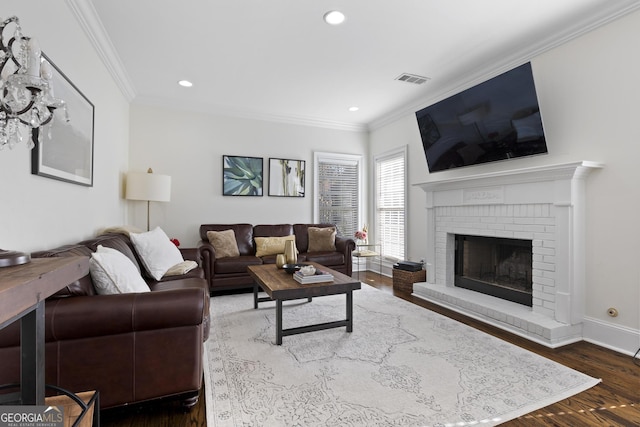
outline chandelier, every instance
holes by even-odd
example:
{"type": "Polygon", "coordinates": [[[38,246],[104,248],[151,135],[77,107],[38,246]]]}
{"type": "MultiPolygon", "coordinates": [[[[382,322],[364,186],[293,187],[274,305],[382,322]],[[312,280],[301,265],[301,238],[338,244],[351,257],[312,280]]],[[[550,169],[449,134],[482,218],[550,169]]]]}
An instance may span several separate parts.
{"type": "Polygon", "coordinates": [[[28,148],[34,148],[31,130],[42,127],[53,120],[55,110],[60,109],[64,112],[65,120],[68,120],[65,101],[54,98],[51,79],[53,75],[51,65],[42,58],[41,51],[35,39],[26,37],[22,34],[19,19],[14,16],[2,21],[0,27],[0,151],[6,146],[10,148],[26,138],[28,148]]]}

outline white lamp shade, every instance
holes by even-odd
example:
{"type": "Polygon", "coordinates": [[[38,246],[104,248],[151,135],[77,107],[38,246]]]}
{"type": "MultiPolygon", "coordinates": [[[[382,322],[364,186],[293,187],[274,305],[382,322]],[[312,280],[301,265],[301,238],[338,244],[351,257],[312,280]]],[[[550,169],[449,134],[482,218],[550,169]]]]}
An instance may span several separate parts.
{"type": "Polygon", "coordinates": [[[131,172],[127,175],[126,186],[126,199],[131,200],[141,200],[150,201],[169,202],[171,193],[171,176],[152,173],[131,172]]]}

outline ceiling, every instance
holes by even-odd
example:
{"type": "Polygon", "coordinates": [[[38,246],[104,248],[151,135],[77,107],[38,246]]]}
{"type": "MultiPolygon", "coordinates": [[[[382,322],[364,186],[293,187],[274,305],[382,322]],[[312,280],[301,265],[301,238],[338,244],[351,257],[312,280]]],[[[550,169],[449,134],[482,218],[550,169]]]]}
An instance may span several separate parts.
{"type": "Polygon", "coordinates": [[[640,0],[541,0],[529,1],[495,0],[189,0],[159,2],[152,0],[67,0],[70,6],[129,101],[242,117],[354,130],[372,129],[529,60],[538,54],[638,8],[640,0]],[[321,19],[328,10],[341,10],[347,20],[340,26],[330,26],[321,19]],[[403,72],[428,77],[427,83],[417,85],[396,80],[403,72]],[[187,89],[176,85],[181,78],[193,81],[193,87],[187,89]],[[357,112],[348,111],[351,106],[360,107],[357,112]]]}

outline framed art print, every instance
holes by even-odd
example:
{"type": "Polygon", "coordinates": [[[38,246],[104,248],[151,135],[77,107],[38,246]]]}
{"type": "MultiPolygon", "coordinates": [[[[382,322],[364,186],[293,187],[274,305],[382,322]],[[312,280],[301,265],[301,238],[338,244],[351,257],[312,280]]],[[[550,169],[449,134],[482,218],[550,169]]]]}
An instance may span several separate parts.
{"type": "Polygon", "coordinates": [[[64,100],[67,108],[67,116],[61,108],[54,110],[54,119],[44,126],[32,131],[32,136],[35,146],[32,151],[32,174],[46,177],[86,186],[93,186],[93,168],[94,146],[93,142],[94,124],[94,106],[66,76],[57,67],[50,59],[43,54],[42,59],[51,65],[53,75],[51,82],[55,97],[64,100]]]}
{"type": "Polygon", "coordinates": [[[269,158],[269,196],[288,197],[304,197],[305,193],[305,160],[300,160],[273,158],[269,158]]]}
{"type": "Polygon", "coordinates": [[[263,196],[263,158],[223,155],[223,195],[228,196],[263,196]]]}

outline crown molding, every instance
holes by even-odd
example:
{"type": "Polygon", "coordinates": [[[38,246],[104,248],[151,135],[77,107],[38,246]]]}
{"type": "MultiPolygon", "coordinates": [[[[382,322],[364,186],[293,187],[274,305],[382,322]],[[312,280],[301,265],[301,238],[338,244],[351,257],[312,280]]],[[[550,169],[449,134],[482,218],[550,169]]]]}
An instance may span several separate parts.
{"type": "Polygon", "coordinates": [[[72,12],[102,61],[120,89],[125,98],[130,102],[135,98],[136,91],[132,82],[116,50],[112,44],[92,3],[87,0],[65,0],[67,5],[72,12]]]}
{"type": "Polygon", "coordinates": [[[519,49],[492,61],[487,59],[485,67],[474,68],[475,72],[469,73],[464,81],[459,80],[447,86],[441,87],[437,93],[433,93],[427,98],[421,97],[413,102],[388,113],[372,121],[367,125],[370,132],[381,128],[438,101],[472,86],[487,80],[501,73],[523,64],[544,53],[616,20],[628,14],[640,9],[640,3],[636,0],[624,0],[626,1],[607,2],[605,8],[600,14],[578,21],[574,25],[564,28],[560,34],[556,33],[551,36],[534,43],[526,50],[519,49]]]}
{"type": "MultiPolygon", "coordinates": [[[[442,87],[427,98],[421,97],[366,124],[358,123],[337,122],[314,117],[272,114],[255,111],[223,108],[219,106],[197,106],[191,110],[226,116],[316,127],[362,132],[377,130],[437,101],[474,85],[531,60],[541,54],[613,21],[640,8],[640,3],[636,0],[623,0],[625,1],[607,2],[605,8],[600,14],[578,21],[572,26],[565,28],[561,33],[534,43],[526,50],[519,49],[492,61],[486,60],[486,66],[477,68],[463,80],[458,80],[442,87]]],[[[137,103],[176,108],[176,106],[162,100],[137,97],[135,88],[92,3],[88,0],[64,0],[68,6],[126,99],[131,103],[135,99],[137,103]]]]}
{"type": "Polygon", "coordinates": [[[255,110],[241,109],[234,107],[215,105],[204,103],[192,103],[188,106],[178,105],[167,99],[154,97],[142,96],[137,96],[133,102],[139,105],[146,105],[160,107],[175,110],[189,111],[193,112],[210,114],[218,116],[271,122],[296,125],[316,127],[337,130],[357,132],[368,132],[368,128],[366,124],[362,123],[356,123],[332,121],[314,117],[287,115],[281,115],[262,112],[255,110]]]}
{"type": "Polygon", "coordinates": [[[366,132],[368,129],[366,124],[339,122],[313,117],[309,117],[289,115],[280,115],[254,111],[229,108],[207,105],[198,105],[186,108],[174,104],[166,100],[149,98],[138,95],[132,82],[95,9],[90,1],[84,0],[65,0],[78,22],[128,102],[160,106],[167,108],[195,111],[230,117],[259,120],[290,124],[359,132],[366,132]]]}

